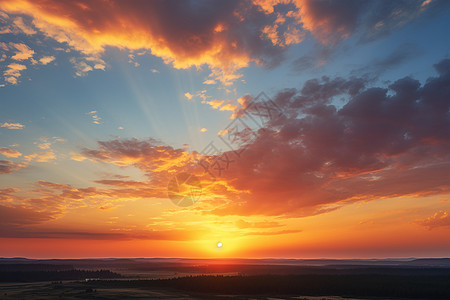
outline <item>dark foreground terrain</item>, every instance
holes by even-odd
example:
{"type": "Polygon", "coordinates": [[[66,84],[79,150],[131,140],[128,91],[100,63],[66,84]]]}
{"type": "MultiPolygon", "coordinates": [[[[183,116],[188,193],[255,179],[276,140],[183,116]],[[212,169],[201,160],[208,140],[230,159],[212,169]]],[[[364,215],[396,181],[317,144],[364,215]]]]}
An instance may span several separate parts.
{"type": "Polygon", "coordinates": [[[350,299],[450,299],[450,259],[407,260],[371,260],[367,261],[343,260],[188,260],[178,259],[131,259],[53,260],[0,259],[0,299],[305,299],[309,300],[350,299]]]}
{"type": "Polygon", "coordinates": [[[321,299],[341,299],[337,296],[353,299],[450,299],[449,276],[405,276],[387,275],[281,275],[233,276],[214,276],[207,275],[199,276],[152,280],[102,280],[47,282],[21,283],[6,283],[0,284],[0,299],[126,299],[321,299]]]}

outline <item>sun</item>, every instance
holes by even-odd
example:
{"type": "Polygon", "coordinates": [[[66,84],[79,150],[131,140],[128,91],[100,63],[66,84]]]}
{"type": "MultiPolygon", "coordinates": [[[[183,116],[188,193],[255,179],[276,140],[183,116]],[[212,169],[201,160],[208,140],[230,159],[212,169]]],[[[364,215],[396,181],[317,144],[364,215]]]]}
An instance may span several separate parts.
{"type": "Polygon", "coordinates": [[[218,248],[222,248],[223,244],[222,242],[218,242],[217,245],[218,248]]]}

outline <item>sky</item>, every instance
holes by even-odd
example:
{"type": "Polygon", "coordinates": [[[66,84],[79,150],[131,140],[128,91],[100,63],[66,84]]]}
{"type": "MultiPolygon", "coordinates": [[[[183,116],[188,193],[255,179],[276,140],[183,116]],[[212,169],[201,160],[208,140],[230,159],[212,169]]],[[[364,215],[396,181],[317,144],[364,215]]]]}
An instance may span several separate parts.
{"type": "Polygon", "coordinates": [[[0,257],[42,258],[134,257],[251,258],[360,258],[447,257],[450,250],[450,38],[450,1],[265,0],[187,0],[183,1],[109,0],[0,0],[0,257]]]}

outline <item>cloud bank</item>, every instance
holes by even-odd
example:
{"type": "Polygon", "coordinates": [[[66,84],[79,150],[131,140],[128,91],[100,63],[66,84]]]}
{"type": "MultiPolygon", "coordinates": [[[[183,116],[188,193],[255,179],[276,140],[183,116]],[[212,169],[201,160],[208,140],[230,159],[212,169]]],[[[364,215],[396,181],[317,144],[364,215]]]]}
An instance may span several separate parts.
{"type": "MultiPolygon", "coordinates": [[[[21,33],[33,36],[37,31],[85,55],[86,59],[73,61],[79,77],[94,69],[105,69],[105,64],[101,57],[107,46],[131,51],[144,49],[178,69],[207,66],[212,71],[205,83],[212,84],[218,81],[227,84],[240,77],[239,70],[253,63],[271,68],[281,62],[288,47],[302,42],[308,32],[324,44],[333,45],[343,39],[355,34],[367,41],[388,35],[391,31],[402,26],[428,10],[440,10],[447,5],[445,1],[387,1],[368,2],[349,0],[333,1],[291,0],[204,1],[194,0],[185,1],[165,0],[149,1],[143,0],[129,1],[119,0],[105,1],[5,0],[0,3],[5,25],[3,33],[21,33]],[[31,25],[24,21],[23,14],[31,18],[31,25]]],[[[25,45],[20,45],[13,59],[20,60],[29,58],[35,53],[25,45]]],[[[8,76],[12,84],[18,76],[8,76]]],[[[41,62],[48,63],[49,57],[41,62]]]]}

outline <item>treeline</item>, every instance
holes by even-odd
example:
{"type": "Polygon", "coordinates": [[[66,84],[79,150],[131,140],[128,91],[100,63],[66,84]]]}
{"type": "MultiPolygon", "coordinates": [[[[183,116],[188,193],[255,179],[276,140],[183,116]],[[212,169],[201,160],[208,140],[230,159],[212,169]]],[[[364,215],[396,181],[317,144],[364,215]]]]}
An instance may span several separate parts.
{"type": "Polygon", "coordinates": [[[359,265],[338,265],[316,266],[283,265],[269,264],[216,264],[194,265],[171,263],[143,263],[127,266],[126,268],[140,273],[145,272],[153,272],[157,271],[164,272],[168,272],[185,273],[195,275],[210,275],[230,273],[249,276],[254,275],[265,275],[269,274],[278,275],[309,275],[313,274],[320,275],[348,275],[371,274],[408,275],[450,275],[450,267],[428,267],[406,266],[381,266],[359,265]]]}
{"type": "Polygon", "coordinates": [[[46,264],[24,263],[19,263],[15,264],[10,263],[6,264],[0,264],[0,272],[15,272],[19,271],[23,272],[32,271],[63,271],[72,270],[75,268],[71,265],[66,265],[46,264]]]}
{"type": "Polygon", "coordinates": [[[194,276],[166,279],[153,280],[115,281],[101,281],[91,283],[95,287],[123,288],[128,287],[174,289],[189,292],[213,294],[226,294],[255,295],[259,294],[272,295],[344,296],[353,297],[383,297],[437,299],[450,299],[450,276],[415,276],[393,275],[270,275],[248,276],[194,276]]]}
{"type": "Polygon", "coordinates": [[[51,281],[74,280],[80,280],[96,278],[101,279],[110,279],[119,278],[123,277],[120,274],[112,272],[109,270],[99,270],[95,271],[85,270],[63,270],[59,271],[10,271],[0,272],[0,282],[22,282],[45,281],[51,281]]]}

